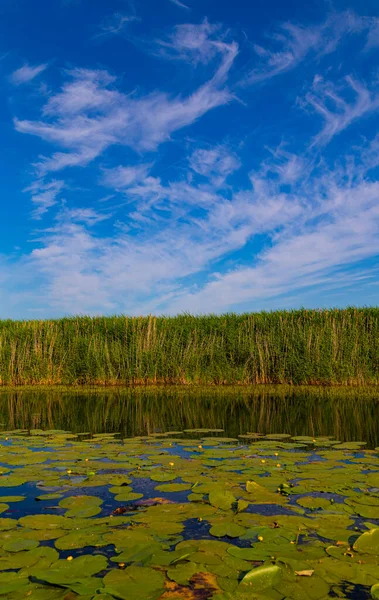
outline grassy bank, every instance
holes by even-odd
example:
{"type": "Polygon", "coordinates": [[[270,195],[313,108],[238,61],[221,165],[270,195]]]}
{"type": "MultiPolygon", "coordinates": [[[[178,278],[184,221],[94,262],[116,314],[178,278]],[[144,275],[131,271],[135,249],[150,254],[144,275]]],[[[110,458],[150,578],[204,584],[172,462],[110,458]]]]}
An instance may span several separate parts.
{"type": "Polygon", "coordinates": [[[345,310],[312,311],[306,310],[236,315],[208,316],[197,317],[186,315],[171,318],[83,317],[41,321],[0,321],[0,385],[65,384],[110,384],[166,383],[179,384],[268,384],[377,385],[379,381],[379,308],[362,309],[350,308],[345,310]]]}

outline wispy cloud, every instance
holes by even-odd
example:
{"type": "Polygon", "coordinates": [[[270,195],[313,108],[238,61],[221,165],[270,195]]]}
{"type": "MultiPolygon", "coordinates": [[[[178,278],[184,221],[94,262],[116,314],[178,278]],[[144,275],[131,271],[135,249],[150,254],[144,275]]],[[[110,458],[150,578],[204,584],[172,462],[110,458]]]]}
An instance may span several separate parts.
{"type": "Polygon", "coordinates": [[[151,165],[147,164],[141,164],[143,165],[125,166],[119,166],[108,169],[104,169],[103,173],[102,182],[103,184],[116,190],[123,190],[139,183],[147,178],[151,165]]]}
{"type": "Polygon", "coordinates": [[[32,193],[31,199],[35,207],[32,213],[33,218],[40,219],[49,209],[57,204],[59,196],[64,188],[65,186],[64,182],[60,180],[51,180],[49,183],[42,180],[36,180],[33,184],[24,190],[24,191],[32,193]]]}
{"type": "MultiPolygon", "coordinates": [[[[313,180],[311,185],[304,190],[291,193],[292,201],[297,200],[298,209],[283,228],[283,220],[279,219],[282,225],[280,230],[273,235],[270,246],[254,257],[251,266],[234,268],[225,273],[214,273],[213,278],[200,290],[185,289],[167,304],[167,310],[172,313],[189,310],[194,312],[223,311],[247,302],[254,306],[263,299],[276,298],[295,291],[299,294],[315,286],[327,290],[337,286],[349,285],[352,265],[376,256],[379,252],[378,236],[379,232],[379,182],[367,182],[361,177],[354,183],[343,181],[331,173],[325,173],[319,182],[313,180]]],[[[362,267],[357,273],[363,277],[362,267]]]]}
{"type": "Polygon", "coordinates": [[[207,64],[221,56],[223,57],[223,63],[220,68],[221,70],[227,66],[228,71],[231,65],[238,53],[238,44],[234,41],[226,41],[226,35],[223,31],[221,25],[211,23],[205,18],[201,24],[183,24],[176,26],[173,33],[169,36],[168,40],[159,40],[158,44],[163,55],[169,58],[184,60],[194,64],[207,64]]]}
{"type": "Polygon", "coordinates": [[[255,43],[254,48],[258,64],[244,79],[244,83],[252,84],[264,81],[291,70],[298,66],[303,61],[310,56],[318,57],[332,53],[347,35],[366,33],[368,37],[368,43],[372,44],[375,37],[375,31],[377,27],[377,20],[369,18],[362,17],[351,11],[345,11],[340,13],[331,13],[321,24],[297,24],[289,22],[281,24],[274,32],[267,36],[271,43],[266,47],[255,43]]]}
{"type": "Polygon", "coordinates": [[[123,14],[117,12],[109,17],[102,23],[100,27],[100,32],[94,37],[100,37],[106,35],[117,35],[123,32],[127,26],[131,23],[135,21],[140,21],[139,17],[135,14],[123,14]]]}
{"type": "Polygon", "coordinates": [[[326,145],[330,140],[359,119],[379,109],[379,91],[371,91],[363,84],[350,76],[346,78],[342,85],[337,85],[323,79],[322,77],[318,76],[314,79],[313,90],[307,94],[305,100],[324,120],[324,125],[321,131],[313,140],[313,145],[321,144],[326,145]],[[349,101],[347,98],[353,94],[353,99],[349,101]]]}
{"type": "Polygon", "coordinates": [[[190,10],[190,7],[185,4],[179,0],[170,0],[170,2],[171,2],[177,6],[184,9],[189,10],[190,10]]]}
{"type": "Polygon", "coordinates": [[[237,46],[214,42],[215,47],[221,58],[221,62],[211,78],[187,96],[175,96],[159,91],[143,96],[117,91],[115,78],[106,71],[78,69],[69,72],[67,81],[59,92],[49,98],[42,111],[43,120],[29,120],[15,119],[15,127],[20,132],[35,135],[61,148],[48,157],[42,157],[37,167],[41,174],[71,166],[86,165],[112,145],[124,145],[139,150],[154,150],[163,142],[168,141],[173,133],[191,124],[208,112],[231,101],[234,97],[224,84],[237,53],[237,46]]]}
{"type": "Polygon", "coordinates": [[[33,66],[25,64],[16,70],[11,74],[9,78],[12,84],[16,86],[31,82],[33,80],[47,68],[48,64],[42,64],[33,66]]]}
{"type": "Polygon", "coordinates": [[[379,183],[367,177],[377,158],[377,140],[357,149],[354,162],[348,154],[344,160],[330,167],[323,164],[312,167],[304,156],[291,153],[282,146],[272,152],[257,171],[251,173],[251,185],[225,196],[218,185],[206,187],[179,179],[164,183],[148,174],[148,164],[104,170],[103,184],[124,194],[128,208],[117,221],[112,235],[103,238],[95,228],[110,215],[86,208],[63,209],[58,216],[55,226],[40,234],[39,245],[26,260],[30,270],[41,280],[44,299],[35,302],[47,302],[53,311],[75,312],[124,311],[131,313],[167,312],[174,313],[183,311],[202,312],[235,309],[246,303],[253,307],[262,307],[262,302],[289,294],[298,296],[314,288],[332,290],[334,286],[355,285],[356,277],[368,278],[359,262],[379,254],[379,183]],[[267,242],[263,250],[252,249],[242,265],[232,262],[219,273],[214,268],[224,259],[246,247],[257,236],[266,236],[267,242]],[[204,283],[190,284],[191,278],[201,273],[204,283]],[[355,275],[350,274],[352,266],[357,265],[355,275]]]}
{"type": "Polygon", "coordinates": [[[241,163],[235,153],[231,151],[225,145],[222,145],[210,148],[197,148],[190,157],[189,161],[191,169],[198,174],[210,179],[213,185],[218,186],[223,184],[228,176],[240,168],[241,163]]]}

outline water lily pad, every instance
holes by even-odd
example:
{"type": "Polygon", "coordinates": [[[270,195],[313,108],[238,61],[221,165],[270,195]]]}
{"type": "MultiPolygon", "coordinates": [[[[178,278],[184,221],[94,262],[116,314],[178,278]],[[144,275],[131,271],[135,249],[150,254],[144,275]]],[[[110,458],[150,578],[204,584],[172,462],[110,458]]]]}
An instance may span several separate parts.
{"type": "Polygon", "coordinates": [[[109,529],[104,525],[100,525],[98,526],[94,526],[90,529],[83,529],[71,532],[57,539],[55,543],[55,547],[60,550],[78,549],[90,546],[94,547],[105,546],[106,542],[102,538],[102,534],[106,533],[109,529]]]}
{"type": "Polygon", "coordinates": [[[35,540],[24,538],[12,540],[3,544],[3,549],[8,552],[18,552],[35,548],[39,546],[39,542],[35,540]]]}
{"type": "Polygon", "coordinates": [[[236,501],[236,498],[231,492],[218,490],[216,491],[210,492],[209,497],[209,501],[212,506],[219,508],[226,511],[229,510],[236,501]]]}
{"type": "Polygon", "coordinates": [[[296,501],[301,507],[312,509],[327,509],[332,507],[331,503],[329,499],[311,496],[306,496],[301,498],[296,501]]]}
{"type": "Polygon", "coordinates": [[[50,494],[46,494],[40,495],[36,497],[36,500],[41,501],[49,501],[59,499],[63,497],[63,494],[59,493],[52,493],[50,494]]]}
{"type": "Polygon", "coordinates": [[[179,492],[186,491],[191,489],[191,484],[183,483],[173,483],[169,484],[163,484],[156,487],[155,489],[159,491],[168,493],[175,492],[179,492]]]}
{"type": "Polygon", "coordinates": [[[104,588],[103,593],[107,594],[120,600],[157,600],[164,591],[164,583],[165,579],[162,574],[148,567],[137,567],[131,566],[124,570],[114,570],[108,573],[103,579],[104,588]]]}
{"type": "Polygon", "coordinates": [[[160,471],[156,470],[156,471],[151,472],[150,476],[151,480],[158,482],[168,482],[177,479],[178,475],[177,473],[166,471],[160,471]]]}
{"type": "Polygon", "coordinates": [[[104,556],[96,555],[83,555],[70,561],[64,560],[59,560],[52,564],[48,570],[44,571],[36,571],[34,574],[35,579],[43,583],[65,586],[69,584],[82,581],[83,575],[89,577],[106,569],[108,564],[107,560],[104,556]]]}
{"type": "Polygon", "coordinates": [[[210,530],[210,534],[216,537],[225,537],[236,538],[243,535],[245,533],[246,529],[240,525],[236,523],[230,522],[225,521],[225,522],[212,526],[210,530]]]}
{"type": "Polygon", "coordinates": [[[0,498],[1,502],[7,503],[20,502],[26,499],[26,497],[24,496],[3,496],[0,498]]]}
{"type": "Polygon", "coordinates": [[[265,590],[267,588],[273,587],[281,580],[281,568],[275,565],[263,565],[263,566],[254,568],[244,575],[238,588],[242,590],[250,588],[253,593],[265,590]]]}
{"type": "MultiPolygon", "coordinates": [[[[167,576],[172,580],[179,584],[184,586],[189,585],[189,582],[193,575],[201,571],[202,567],[198,564],[194,562],[186,562],[186,563],[178,565],[172,568],[168,569],[167,576]]],[[[206,570],[203,566],[203,571],[207,571],[206,570]]]]}
{"type": "Polygon", "coordinates": [[[156,553],[160,552],[161,548],[160,544],[154,543],[148,541],[146,542],[134,543],[128,548],[124,548],[121,554],[118,555],[111,558],[111,561],[118,563],[130,563],[134,562],[138,563],[142,563],[149,559],[156,553]]]}
{"type": "Polygon", "coordinates": [[[375,528],[362,534],[355,542],[353,547],[355,551],[360,553],[367,554],[379,555],[379,528],[375,528]]]}
{"type": "Polygon", "coordinates": [[[60,501],[59,506],[68,509],[65,514],[65,517],[74,517],[85,518],[94,516],[101,512],[101,505],[103,502],[101,498],[90,496],[80,495],[82,496],[71,496],[60,501]]]}
{"type": "Polygon", "coordinates": [[[29,582],[28,578],[13,572],[8,572],[6,573],[0,573],[0,592],[1,596],[10,594],[10,593],[21,589],[26,586],[29,582]]]}

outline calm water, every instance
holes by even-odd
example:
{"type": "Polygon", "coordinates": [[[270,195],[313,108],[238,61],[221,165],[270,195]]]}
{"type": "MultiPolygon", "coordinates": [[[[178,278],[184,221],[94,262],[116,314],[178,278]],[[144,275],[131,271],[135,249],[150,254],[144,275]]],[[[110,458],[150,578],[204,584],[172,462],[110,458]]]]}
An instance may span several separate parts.
{"type": "Polygon", "coordinates": [[[253,389],[240,388],[204,389],[172,388],[75,391],[3,391],[0,395],[0,596],[13,600],[30,597],[52,600],[100,598],[198,598],[202,600],[245,600],[252,591],[263,591],[271,598],[311,598],[327,598],[342,597],[354,600],[373,599],[379,570],[377,542],[379,535],[379,451],[379,410],[378,393],[374,390],[297,389],[260,387],[253,389]]]}
{"type": "Polygon", "coordinates": [[[283,432],[293,435],[332,436],[342,441],[366,441],[369,448],[379,447],[379,394],[374,390],[332,390],[325,388],[299,389],[260,387],[253,389],[230,388],[210,389],[164,388],[103,390],[97,391],[34,391],[22,390],[14,392],[0,392],[0,426],[1,430],[26,429],[62,429],[75,432],[118,432],[124,437],[151,434],[155,432],[199,428],[222,428],[226,435],[233,437],[249,432],[256,432],[264,434],[283,432]]]}

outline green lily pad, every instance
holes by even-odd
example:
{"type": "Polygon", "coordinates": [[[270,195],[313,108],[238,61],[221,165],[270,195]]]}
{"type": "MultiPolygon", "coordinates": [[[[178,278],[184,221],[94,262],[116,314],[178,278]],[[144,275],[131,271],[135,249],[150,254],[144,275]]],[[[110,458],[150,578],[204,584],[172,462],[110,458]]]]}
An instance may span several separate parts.
{"type": "Polygon", "coordinates": [[[84,496],[71,496],[60,501],[59,506],[68,509],[65,514],[65,517],[74,517],[85,518],[94,516],[101,512],[101,504],[103,503],[102,499],[97,497],[91,496],[84,496]]]}
{"type": "Polygon", "coordinates": [[[245,574],[240,583],[239,589],[243,590],[246,588],[250,588],[253,593],[265,590],[267,588],[273,587],[281,580],[281,568],[275,565],[263,565],[263,566],[254,568],[245,574]]]}
{"type": "Polygon", "coordinates": [[[226,521],[217,525],[212,526],[210,530],[210,534],[216,537],[225,537],[236,538],[241,536],[245,533],[246,529],[240,525],[236,523],[226,521]]]}
{"type": "Polygon", "coordinates": [[[36,497],[36,500],[41,501],[49,501],[59,499],[63,497],[63,494],[57,493],[52,493],[50,494],[46,494],[40,495],[36,497]]]}
{"type": "Polygon", "coordinates": [[[24,496],[2,496],[0,499],[2,502],[7,503],[20,502],[26,499],[26,497],[24,496]]]}
{"type": "Polygon", "coordinates": [[[168,472],[164,471],[153,470],[155,471],[151,472],[150,477],[152,481],[161,482],[168,482],[177,479],[178,475],[177,473],[166,471],[168,472]]]}
{"type": "Polygon", "coordinates": [[[375,528],[362,534],[355,542],[353,547],[355,551],[360,553],[367,554],[379,555],[379,528],[375,528]]]}
{"type": "Polygon", "coordinates": [[[161,548],[160,544],[153,543],[151,541],[147,542],[134,543],[129,548],[124,548],[121,554],[117,556],[112,557],[111,560],[112,562],[121,563],[130,563],[134,562],[138,563],[142,563],[148,559],[150,559],[155,553],[160,552],[161,548]]]}
{"type": "Polygon", "coordinates": [[[229,510],[236,501],[235,496],[231,492],[225,491],[221,491],[217,490],[209,494],[209,501],[212,506],[219,508],[226,511],[229,510]]]}
{"type": "Polygon", "coordinates": [[[105,525],[100,525],[98,526],[94,526],[90,529],[84,529],[73,531],[57,539],[55,543],[55,547],[60,550],[66,550],[82,548],[89,546],[96,547],[107,545],[101,536],[109,530],[105,525]]]}
{"type": "Polygon", "coordinates": [[[135,500],[141,499],[143,497],[143,493],[129,492],[123,492],[115,496],[115,500],[118,502],[131,502],[135,500]]]}
{"type": "Polygon", "coordinates": [[[297,499],[297,503],[301,506],[305,508],[314,509],[327,509],[332,507],[330,500],[324,498],[308,496],[297,499]]]}
{"type": "Polygon", "coordinates": [[[172,483],[170,484],[163,484],[156,487],[155,489],[162,492],[166,492],[168,493],[175,492],[179,492],[186,491],[191,489],[191,484],[181,483],[172,483]]]}
{"type": "Polygon", "coordinates": [[[35,548],[39,546],[39,542],[35,540],[23,538],[12,540],[3,544],[3,549],[8,552],[18,552],[35,548]]]}
{"type": "Polygon", "coordinates": [[[104,588],[103,593],[107,594],[120,600],[157,600],[164,591],[164,576],[160,573],[148,567],[137,567],[131,566],[124,570],[114,570],[108,573],[103,579],[104,588]]]}
{"type": "Polygon", "coordinates": [[[28,578],[22,576],[17,573],[11,572],[5,573],[0,573],[0,595],[7,595],[13,592],[21,589],[25,587],[29,582],[28,578]]]}
{"type": "MultiPolygon", "coordinates": [[[[179,565],[167,570],[167,576],[173,581],[179,584],[184,586],[189,585],[190,580],[194,574],[201,571],[201,567],[198,563],[192,562],[187,562],[179,565]]],[[[203,568],[203,572],[207,569],[203,568]]]]}
{"type": "Polygon", "coordinates": [[[35,579],[43,583],[54,585],[66,586],[73,583],[80,582],[84,574],[87,578],[106,569],[108,565],[108,561],[104,556],[96,555],[83,555],[70,561],[64,560],[59,560],[52,564],[48,570],[44,571],[36,571],[34,574],[35,579]]]}

